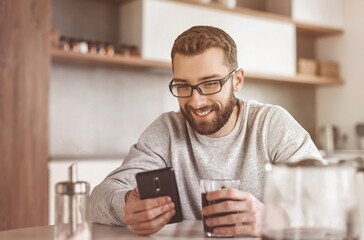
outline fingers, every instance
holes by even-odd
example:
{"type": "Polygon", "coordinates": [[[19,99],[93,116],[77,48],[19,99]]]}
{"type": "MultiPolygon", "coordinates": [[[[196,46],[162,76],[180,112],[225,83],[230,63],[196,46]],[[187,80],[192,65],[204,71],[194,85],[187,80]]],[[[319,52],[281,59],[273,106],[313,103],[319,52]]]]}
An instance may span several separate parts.
{"type": "Polygon", "coordinates": [[[136,197],[135,199],[131,196],[127,202],[124,207],[124,219],[127,224],[138,234],[142,235],[155,233],[161,229],[165,225],[166,225],[171,218],[175,213],[174,207],[175,206],[170,197],[161,197],[150,199],[141,200],[136,197]]]}
{"type": "Polygon", "coordinates": [[[248,200],[252,200],[256,198],[251,194],[249,192],[241,191],[237,189],[225,188],[227,189],[216,190],[218,191],[209,192],[206,197],[207,200],[210,201],[223,199],[240,200],[238,201],[248,200]]]}
{"type": "Polygon", "coordinates": [[[150,209],[146,211],[142,211],[132,214],[125,214],[125,222],[130,225],[132,225],[135,223],[140,222],[149,221],[154,219],[160,215],[170,211],[174,209],[174,203],[172,202],[167,204],[150,209]]]}
{"type": "Polygon", "coordinates": [[[140,194],[138,188],[136,188],[132,190],[131,193],[132,196],[137,199],[140,199],[140,194]]]}
{"type": "Polygon", "coordinates": [[[233,201],[227,200],[225,201],[207,206],[202,209],[202,214],[205,216],[222,213],[237,212],[254,212],[256,211],[255,202],[247,201],[233,201]]]}
{"type": "Polygon", "coordinates": [[[157,197],[159,198],[147,199],[139,201],[131,201],[126,203],[124,209],[124,213],[126,214],[133,213],[141,211],[149,210],[159,206],[165,205],[171,203],[171,198],[169,197],[157,197]]]}
{"type": "Polygon", "coordinates": [[[134,189],[128,192],[125,197],[126,201],[124,202],[132,201],[136,201],[140,200],[140,195],[138,189],[139,188],[134,188],[134,189]]]}
{"type": "Polygon", "coordinates": [[[214,228],[214,233],[221,235],[250,235],[259,237],[261,234],[262,217],[264,210],[264,204],[262,203],[251,194],[247,192],[240,191],[236,189],[224,189],[212,192],[207,194],[207,199],[211,205],[205,206],[202,210],[202,214],[205,216],[210,216],[205,220],[207,226],[214,228]],[[214,203],[215,200],[219,203],[214,203]]]}
{"type": "Polygon", "coordinates": [[[254,213],[238,213],[234,214],[230,214],[223,216],[215,217],[206,219],[206,225],[210,227],[226,225],[243,224],[247,224],[255,222],[255,219],[256,217],[254,213]]]}
{"type": "Polygon", "coordinates": [[[160,215],[156,218],[151,221],[142,222],[135,224],[129,226],[136,232],[136,233],[141,235],[152,234],[158,231],[169,222],[169,221],[173,216],[175,214],[175,210],[173,208],[173,210],[166,212],[160,215]]]}

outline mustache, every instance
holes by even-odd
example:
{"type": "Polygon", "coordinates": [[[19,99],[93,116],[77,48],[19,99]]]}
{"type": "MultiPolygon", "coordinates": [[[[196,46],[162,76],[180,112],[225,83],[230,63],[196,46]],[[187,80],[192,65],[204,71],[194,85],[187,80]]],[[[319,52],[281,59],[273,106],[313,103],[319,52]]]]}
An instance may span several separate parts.
{"type": "Polygon", "coordinates": [[[193,106],[187,105],[185,107],[186,111],[188,112],[200,110],[198,111],[206,111],[212,109],[216,111],[219,111],[219,106],[216,104],[211,104],[213,105],[206,106],[200,107],[202,108],[196,108],[198,109],[191,107],[193,106]]]}

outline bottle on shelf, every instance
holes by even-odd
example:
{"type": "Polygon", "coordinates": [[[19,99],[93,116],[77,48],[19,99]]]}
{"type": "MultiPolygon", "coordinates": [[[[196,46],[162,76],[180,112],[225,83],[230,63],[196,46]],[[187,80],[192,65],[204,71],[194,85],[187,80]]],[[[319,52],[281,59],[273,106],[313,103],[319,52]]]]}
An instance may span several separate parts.
{"type": "Polygon", "coordinates": [[[114,46],[112,44],[108,43],[106,43],[105,46],[105,51],[106,55],[111,56],[113,56],[115,53],[114,46]]]}
{"type": "Polygon", "coordinates": [[[97,51],[99,55],[105,55],[106,53],[105,47],[103,43],[101,42],[96,42],[97,47],[97,51]]]}
{"type": "Polygon", "coordinates": [[[87,43],[88,43],[88,53],[93,54],[97,54],[97,47],[94,41],[89,40],[87,43]]]}
{"type": "Polygon", "coordinates": [[[61,36],[60,39],[58,47],[63,50],[66,51],[70,51],[70,45],[69,41],[65,36],[61,36]]]}
{"type": "Polygon", "coordinates": [[[70,50],[75,52],[79,52],[79,45],[78,41],[74,38],[70,38],[69,40],[70,46],[70,50]]]}
{"type": "Polygon", "coordinates": [[[78,43],[79,47],[78,48],[79,52],[86,54],[88,51],[88,45],[86,41],[82,39],[78,39],[78,43]]]}

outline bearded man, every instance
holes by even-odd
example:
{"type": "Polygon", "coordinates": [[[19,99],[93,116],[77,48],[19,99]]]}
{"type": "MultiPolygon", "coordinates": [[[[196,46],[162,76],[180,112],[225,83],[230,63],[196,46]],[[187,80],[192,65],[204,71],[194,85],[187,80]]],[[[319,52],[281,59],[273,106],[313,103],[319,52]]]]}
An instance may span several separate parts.
{"type": "Polygon", "coordinates": [[[128,225],[138,234],[153,234],[166,225],[175,212],[173,203],[169,197],[163,197],[141,200],[136,186],[135,173],[167,167],[174,167],[180,196],[184,219],[201,219],[201,200],[199,179],[240,179],[240,190],[224,189],[207,194],[209,201],[221,199],[233,199],[228,204],[222,203],[211,205],[202,209],[202,214],[206,216],[222,213],[231,213],[225,216],[209,218],[205,221],[208,226],[223,226],[214,228],[214,233],[224,235],[249,235],[257,237],[261,235],[261,225],[264,206],[262,202],[264,183],[264,164],[270,163],[299,161],[306,158],[321,159],[320,155],[309,135],[286,110],[278,106],[259,103],[255,101],[244,101],[236,98],[234,94],[242,88],[244,80],[244,71],[238,68],[236,44],[230,36],[222,30],[211,26],[195,26],[184,32],[175,40],[171,54],[174,77],[169,85],[169,89],[179,102],[180,111],[164,113],[147,128],[132,148],[120,167],[113,171],[92,193],[92,217],[95,222],[114,225],[128,225]]]}

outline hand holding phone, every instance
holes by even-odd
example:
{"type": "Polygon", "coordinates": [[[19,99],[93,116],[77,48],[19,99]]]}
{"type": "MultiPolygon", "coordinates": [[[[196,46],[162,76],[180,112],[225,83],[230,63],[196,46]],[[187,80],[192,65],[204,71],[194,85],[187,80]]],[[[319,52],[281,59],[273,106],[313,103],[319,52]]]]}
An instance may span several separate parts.
{"type": "Polygon", "coordinates": [[[173,223],[180,222],[184,219],[183,218],[179,195],[178,189],[175,176],[174,169],[172,168],[162,168],[164,169],[159,169],[151,171],[143,172],[136,174],[136,179],[141,199],[147,199],[154,198],[162,196],[169,196],[174,204],[176,213],[167,224],[173,223]]]}
{"type": "Polygon", "coordinates": [[[172,223],[182,221],[183,218],[181,208],[177,186],[173,169],[169,168],[139,173],[136,176],[138,187],[134,189],[128,194],[126,203],[124,209],[125,221],[130,227],[133,230],[138,234],[145,235],[155,233],[168,223],[172,223]]]}
{"type": "Polygon", "coordinates": [[[170,197],[161,197],[150,199],[146,199],[144,200],[140,199],[138,188],[134,188],[127,196],[127,201],[124,207],[125,221],[135,233],[142,235],[146,235],[151,234],[158,232],[161,228],[167,224],[175,213],[174,206],[170,197]]]}

